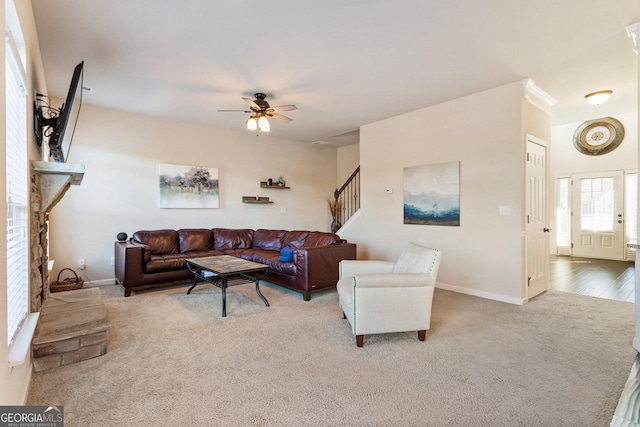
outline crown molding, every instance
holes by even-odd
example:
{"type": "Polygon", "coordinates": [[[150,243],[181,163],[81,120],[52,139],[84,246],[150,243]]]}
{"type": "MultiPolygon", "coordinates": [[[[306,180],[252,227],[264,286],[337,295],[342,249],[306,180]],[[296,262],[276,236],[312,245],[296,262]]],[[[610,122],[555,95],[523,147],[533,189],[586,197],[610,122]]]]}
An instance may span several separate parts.
{"type": "Polygon", "coordinates": [[[636,23],[626,27],[626,32],[628,36],[632,39],[633,45],[633,50],[636,55],[638,55],[639,51],[638,40],[638,35],[640,27],[640,23],[636,23]]]}
{"type": "Polygon", "coordinates": [[[530,77],[526,79],[522,80],[523,88],[523,99],[550,115],[552,114],[551,108],[557,101],[547,93],[538,87],[530,77]]]}

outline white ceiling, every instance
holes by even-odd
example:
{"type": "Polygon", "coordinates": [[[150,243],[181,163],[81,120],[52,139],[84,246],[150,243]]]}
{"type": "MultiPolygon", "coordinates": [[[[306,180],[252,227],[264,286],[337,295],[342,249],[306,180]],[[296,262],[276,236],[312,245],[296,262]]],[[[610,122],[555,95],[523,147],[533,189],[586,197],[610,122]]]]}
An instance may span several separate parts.
{"type": "Polygon", "coordinates": [[[271,135],[283,138],[340,145],[357,140],[359,126],[529,77],[557,101],[552,118],[554,125],[637,111],[638,60],[625,27],[640,21],[640,0],[326,0],[320,1],[286,0],[261,1],[251,0],[32,0],[50,97],[65,98],[75,64],[85,60],[84,86],[92,87],[94,93],[83,97],[87,104],[241,130],[248,115],[241,113],[219,113],[218,109],[245,109],[241,96],[253,98],[254,92],[265,92],[272,105],[295,104],[299,110],[283,113],[293,119],[292,123],[272,122],[271,135]],[[583,97],[586,93],[606,89],[614,90],[611,101],[599,107],[588,106],[583,97]]]}

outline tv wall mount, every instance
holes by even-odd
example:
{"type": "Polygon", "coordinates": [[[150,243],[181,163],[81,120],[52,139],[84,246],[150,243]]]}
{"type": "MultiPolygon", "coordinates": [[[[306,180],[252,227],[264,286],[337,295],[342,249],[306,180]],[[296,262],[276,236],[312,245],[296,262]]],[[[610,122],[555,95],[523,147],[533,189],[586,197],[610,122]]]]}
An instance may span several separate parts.
{"type": "Polygon", "coordinates": [[[50,105],[49,96],[37,93],[34,102],[34,133],[35,133],[38,146],[41,146],[45,138],[51,136],[57,126],[57,124],[60,114],[61,108],[55,108],[50,105]]]}

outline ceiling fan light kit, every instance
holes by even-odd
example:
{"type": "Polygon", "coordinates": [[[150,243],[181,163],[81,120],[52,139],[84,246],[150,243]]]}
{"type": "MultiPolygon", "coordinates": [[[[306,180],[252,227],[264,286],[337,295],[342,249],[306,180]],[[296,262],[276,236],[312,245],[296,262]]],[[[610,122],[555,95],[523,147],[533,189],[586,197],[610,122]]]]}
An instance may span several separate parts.
{"type": "Polygon", "coordinates": [[[591,93],[585,95],[586,100],[592,105],[600,105],[606,102],[610,97],[613,91],[609,90],[602,90],[604,91],[599,91],[591,93]]]}
{"type": "Polygon", "coordinates": [[[249,104],[251,110],[217,110],[220,112],[242,112],[252,114],[246,122],[247,130],[256,131],[258,136],[262,132],[270,132],[270,124],[268,118],[271,118],[288,123],[292,121],[292,119],[277,113],[277,111],[288,111],[297,110],[297,106],[293,105],[271,106],[266,100],[266,94],[262,93],[254,93],[255,100],[243,97],[242,99],[249,104]]]}

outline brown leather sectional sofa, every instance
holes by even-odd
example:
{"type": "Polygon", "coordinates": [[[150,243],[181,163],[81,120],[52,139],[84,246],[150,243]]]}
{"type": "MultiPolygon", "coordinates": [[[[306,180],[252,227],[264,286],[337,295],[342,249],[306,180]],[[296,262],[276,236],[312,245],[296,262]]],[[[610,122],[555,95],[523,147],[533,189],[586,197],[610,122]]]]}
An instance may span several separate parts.
{"type": "Polygon", "coordinates": [[[335,287],[338,280],[339,262],[344,259],[356,259],[356,245],[345,241],[335,234],[315,231],[303,231],[235,229],[214,228],[210,229],[193,229],[137,231],[129,241],[115,243],[115,269],[117,282],[124,287],[125,298],[134,290],[193,282],[193,275],[186,267],[185,260],[189,258],[220,255],[224,254],[270,265],[270,270],[265,280],[302,293],[304,300],[308,301],[314,291],[335,287]],[[278,261],[283,247],[293,248],[293,262],[278,261]]]}

